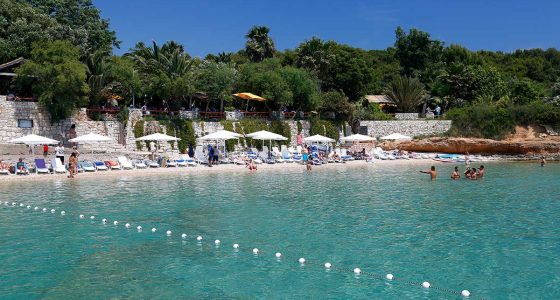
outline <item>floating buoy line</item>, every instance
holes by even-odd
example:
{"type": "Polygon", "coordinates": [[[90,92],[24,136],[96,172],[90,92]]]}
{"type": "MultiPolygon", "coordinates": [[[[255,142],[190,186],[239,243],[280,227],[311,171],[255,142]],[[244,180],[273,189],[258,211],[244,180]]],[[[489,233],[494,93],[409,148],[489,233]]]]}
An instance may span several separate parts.
{"type": "MultiPolygon", "coordinates": [[[[338,271],[342,273],[353,273],[357,278],[364,276],[371,278],[388,282],[403,283],[424,288],[422,289],[434,290],[461,296],[465,298],[474,299],[483,299],[485,298],[473,296],[470,291],[465,289],[460,291],[434,286],[428,281],[419,282],[406,280],[394,275],[390,273],[382,275],[365,271],[357,267],[350,269],[335,266],[330,262],[321,262],[323,269],[330,271],[338,271]]],[[[315,261],[309,262],[305,257],[301,257],[296,260],[302,268],[311,265],[316,265],[315,261]]],[[[254,256],[263,256],[268,253],[256,248],[249,248],[254,256]]],[[[18,203],[4,201],[3,207],[18,207],[18,203]]],[[[284,257],[280,251],[273,254],[278,262],[284,257]]],[[[199,235],[195,238],[198,245],[202,245],[203,237],[199,235]]],[[[241,246],[235,242],[232,247],[236,252],[240,251],[241,246]]],[[[19,203],[19,207],[31,210],[32,206],[21,203],[19,203]]],[[[170,229],[166,229],[165,234],[168,238],[172,237],[173,233],[170,229]]],[[[215,248],[220,247],[222,242],[217,238],[214,242],[215,248]]],[[[189,236],[185,233],[181,233],[180,238],[185,242],[189,236]]],[[[135,228],[139,234],[143,232],[143,227],[139,225],[135,228]]],[[[86,218],[84,214],[78,214],[76,219],[83,220],[86,218]]],[[[131,224],[127,222],[124,226],[127,230],[131,228],[131,224]]],[[[59,216],[67,216],[66,211],[62,210],[59,216]]],[[[107,224],[108,219],[102,218],[101,224],[107,224]]],[[[114,220],[112,225],[119,226],[119,220],[114,220]]],[[[92,222],[97,218],[92,214],[89,218],[92,222]]],[[[156,233],[158,229],[154,227],[150,229],[152,233],[156,233]]],[[[56,215],[56,209],[50,209],[51,214],[56,215]]],[[[32,211],[40,211],[39,207],[35,206],[32,211]]],[[[43,213],[50,211],[46,208],[41,208],[43,213]]]]}

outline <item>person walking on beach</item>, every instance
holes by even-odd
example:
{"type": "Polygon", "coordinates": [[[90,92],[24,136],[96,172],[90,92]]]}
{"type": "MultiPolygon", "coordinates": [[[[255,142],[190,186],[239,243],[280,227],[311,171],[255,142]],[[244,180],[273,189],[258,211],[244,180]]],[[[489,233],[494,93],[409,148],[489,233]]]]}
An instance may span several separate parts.
{"type": "Polygon", "coordinates": [[[208,148],[208,166],[211,167],[212,167],[212,162],[214,158],[214,150],[211,144],[209,144],[207,150],[208,148]]]}
{"type": "Polygon", "coordinates": [[[189,144],[188,149],[188,154],[190,158],[194,158],[195,154],[193,147],[193,145],[191,144],[189,144]]]}
{"type": "Polygon", "coordinates": [[[55,153],[57,159],[58,157],[63,165],[64,163],[64,155],[65,151],[62,142],[60,142],[56,148],[55,146],[55,153]]]}
{"type": "Polygon", "coordinates": [[[69,174],[68,178],[74,178],[74,176],[77,172],[77,168],[78,160],[76,154],[77,153],[72,153],[69,158],[69,174]]]}
{"type": "Polygon", "coordinates": [[[429,174],[430,174],[431,178],[431,180],[436,180],[437,174],[435,166],[431,166],[430,170],[428,171],[419,171],[420,173],[429,174]]]}
{"type": "Polygon", "coordinates": [[[155,155],[156,151],[157,151],[155,142],[153,141],[151,141],[149,145],[149,149],[151,153],[151,159],[153,160],[155,159],[155,155]]]}
{"type": "Polygon", "coordinates": [[[45,160],[47,160],[48,153],[49,149],[49,146],[46,144],[44,144],[43,149],[43,155],[45,160]]]}
{"type": "Polygon", "coordinates": [[[451,175],[451,179],[456,180],[460,179],[460,177],[459,170],[457,166],[455,166],[454,170],[451,175]]]}

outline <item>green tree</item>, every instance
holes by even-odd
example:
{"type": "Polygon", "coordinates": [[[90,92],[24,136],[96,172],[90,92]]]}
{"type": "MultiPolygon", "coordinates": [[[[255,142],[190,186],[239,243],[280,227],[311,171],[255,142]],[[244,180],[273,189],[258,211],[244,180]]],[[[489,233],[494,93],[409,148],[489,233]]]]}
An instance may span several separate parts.
{"type": "Polygon", "coordinates": [[[79,49],[66,41],[55,41],[53,42],[40,42],[35,44],[31,53],[31,58],[20,67],[16,71],[21,84],[31,84],[34,94],[38,95],[39,104],[46,108],[51,116],[51,122],[54,123],[64,119],[70,117],[74,111],[87,103],[87,96],[89,88],[86,82],[86,66],[79,61],[79,49]]]}
{"type": "Polygon", "coordinates": [[[352,106],[348,99],[343,92],[334,90],[329,90],[331,91],[324,92],[321,96],[322,101],[320,109],[323,112],[333,112],[337,113],[341,115],[350,115],[352,111],[352,106]]]}
{"type": "Polygon", "coordinates": [[[293,101],[292,102],[292,106],[299,110],[316,110],[319,106],[320,108],[321,100],[319,93],[319,85],[316,80],[308,71],[289,66],[285,66],[280,69],[280,74],[288,86],[291,92],[293,101]]]}
{"type": "Polygon", "coordinates": [[[404,76],[398,76],[386,87],[385,93],[389,99],[393,101],[396,104],[399,111],[407,113],[412,112],[418,112],[418,107],[426,102],[426,92],[422,83],[416,78],[404,76]]]}
{"type": "Polygon", "coordinates": [[[245,50],[246,54],[252,62],[260,62],[267,58],[270,58],[274,56],[275,48],[274,41],[269,37],[270,29],[265,26],[253,26],[245,36],[247,40],[245,46],[245,50]]]}
{"type": "Polygon", "coordinates": [[[333,44],[326,43],[317,37],[313,37],[299,45],[296,50],[297,57],[296,61],[296,65],[301,68],[305,68],[313,72],[318,76],[326,71],[330,63],[333,58],[333,54],[329,48],[333,44]]]}
{"type": "Polygon", "coordinates": [[[536,84],[532,81],[528,79],[523,79],[519,80],[515,79],[510,81],[509,85],[509,89],[511,92],[511,98],[515,104],[527,104],[533,101],[538,100],[544,96],[544,91],[536,84]]]}
{"type": "Polygon", "coordinates": [[[409,30],[408,35],[400,26],[396,30],[396,40],[394,46],[396,50],[395,55],[399,61],[404,75],[418,77],[425,84],[430,85],[440,73],[443,67],[442,61],[443,45],[442,41],[432,40],[428,33],[413,28],[409,30]]]}
{"type": "Polygon", "coordinates": [[[204,92],[212,99],[220,99],[220,111],[223,111],[224,107],[224,101],[230,102],[232,99],[233,88],[237,78],[238,74],[236,69],[224,63],[218,63],[211,61],[205,61],[199,68],[196,73],[196,87],[198,91],[204,92]]]}

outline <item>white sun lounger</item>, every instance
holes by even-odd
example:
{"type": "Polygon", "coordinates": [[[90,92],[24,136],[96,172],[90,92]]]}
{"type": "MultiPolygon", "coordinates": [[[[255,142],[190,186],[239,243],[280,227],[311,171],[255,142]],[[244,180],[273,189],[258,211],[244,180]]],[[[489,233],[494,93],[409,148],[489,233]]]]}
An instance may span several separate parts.
{"type": "Polygon", "coordinates": [[[142,160],[135,160],[134,162],[134,166],[138,169],[144,169],[148,168],[148,167],[144,161],[142,160]]]}
{"type": "Polygon", "coordinates": [[[51,160],[51,164],[54,173],[66,173],[67,171],[65,167],[62,163],[60,159],[61,158],[54,158],[51,160]]]}
{"type": "Polygon", "coordinates": [[[125,170],[129,169],[129,170],[134,168],[134,167],[131,161],[127,158],[124,156],[119,156],[118,159],[118,161],[121,167],[125,170]]]}

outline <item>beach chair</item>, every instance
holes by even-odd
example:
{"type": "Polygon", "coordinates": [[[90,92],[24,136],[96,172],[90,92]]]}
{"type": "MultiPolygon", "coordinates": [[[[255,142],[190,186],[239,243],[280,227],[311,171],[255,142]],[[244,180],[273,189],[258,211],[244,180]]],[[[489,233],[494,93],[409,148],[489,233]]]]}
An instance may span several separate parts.
{"type": "Polygon", "coordinates": [[[175,163],[177,167],[185,167],[187,166],[187,162],[186,161],[183,157],[179,156],[180,157],[174,157],[173,160],[175,163]]]}
{"type": "Polygon", "coordinates": [[[293,157],[286,148],[282,150],[282,157],[283,161],[289,163],[293,163],[294,161],[293,157]]]}
{"type": "Polygon", "coordinates": [[[159,168],[160,166],[160,165],[157,161],[151,160],[147,160],[146,163],[149,168],[159,168]]]}
{"type": "Polygon", "coordinates": [[[203,152],[201,147],[200,151],[197,146],[197,150],[195,152],[196,159],[198,164],[208,164],[208,158],[203,152]]]}
{"type": "Polygon", "coordinates": [[[83,168],[84,172],[95,172],[96,170],[96,168],[94,164],[90,161],[80,161],[79,164],[83,168]]]}
{"type": "Polygon", "coordinates": [[[350,161],[354,160],[354,156],[353,158],[352,156],[347,154],[347,149],[341,149],[340,156],[343,161],[350,161]]]}
{"type": "Polygon", "coordinates": [[[186,153],[183,157],[183,158],[185,161],[187,166],[194,167],[196,167],[198,165],[195,158],[191,157],[187,154],[186,153]]]}
{"type": "Polygon", "coordinates": [[[15,174],[18,175],[29,175],[29,167],[25,162],[23,165],[23,170],[19,170],[17,167],[17,164],[14,165],[15,174]]]}
{"type": "Polygon", "coordinates": [[[148,167],[146,163],[142,160],[136,159],[138,160],[134,160],[133,163],[136,169],[147,169],[148,167]]]}
{"type": "Polygon", "coordinates": [[[118,162],[122,168],[122,169],[127,170],[133,169],[134,167],[132,163],[129,159],[124,156],[120,156],[117,158],[118,162]]]}
{"type": "Polygon", "coordinates": [[[46,165],[46,163],[44,159],[37,159],[39,158],[35,159],[35,173],[38,174],[50,174],[50,172],[46,165]]]}
{"type": "Polygon", "coordinates": [[[119,163],[115,161],[105,161],[105,165],[111,170],[121,170],[121,167],[119,163]]]}
{"type": "Polygon", "coordinates": [[[54,173],[66,173],[67,171],[65,167],[62,163],[60,159],[61,158],[54,158],[51,160],[51,164],[54,173]]]}
{"type": "Polygon", "coordinates": [[[105,163],[100,161],[96,161],[95,163],[94,161],[94,165],[96,169],[96,171],[107,171],[108,169],[108,168],[105,163]]]}

